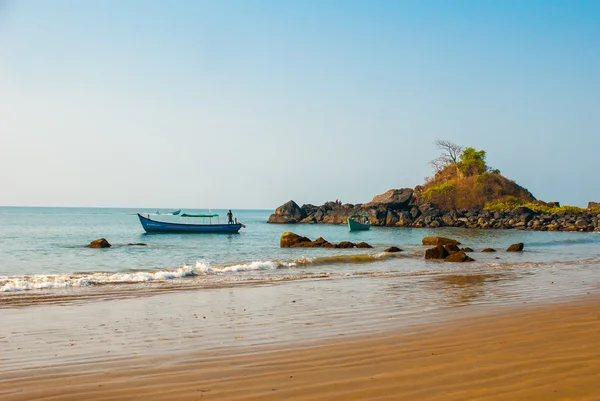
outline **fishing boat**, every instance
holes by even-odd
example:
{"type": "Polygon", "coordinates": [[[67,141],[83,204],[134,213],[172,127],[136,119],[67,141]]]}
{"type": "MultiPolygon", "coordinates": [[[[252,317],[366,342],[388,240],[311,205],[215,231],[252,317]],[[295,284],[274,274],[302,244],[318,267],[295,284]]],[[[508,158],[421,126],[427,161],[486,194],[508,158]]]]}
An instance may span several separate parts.
{"type": "Polygon", "coordinates": [[[366,214],[356,214],[348,217],[348,223],[349,231],[370,230],[371,224],[369,220],[369,216],[366,214]]]}
{"type": "Polygon", "coordinates": [[[177,217],[175,221],[160,221],[155,218],[151,218],[151,215],[144,216],[138,213],[139,219],[144,230],[149,233],[237,233],[244,225],[238,222],[226,224],[220,224],[218,220],[219,214],[190,214],[184,213],[177,217]],[[217,218],[217,223],[213,225],[213,218],[217,218]]]}

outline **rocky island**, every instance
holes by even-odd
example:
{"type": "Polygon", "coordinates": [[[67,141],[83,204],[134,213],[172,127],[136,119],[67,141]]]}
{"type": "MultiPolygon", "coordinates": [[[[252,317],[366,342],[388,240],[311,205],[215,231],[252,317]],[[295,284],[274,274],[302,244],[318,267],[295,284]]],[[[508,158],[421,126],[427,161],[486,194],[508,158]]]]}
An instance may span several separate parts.
{"type": "Polygon", "coordinates": [[[300,206],[292,200],[280,206],[268,219],[268,223],[283,224],[346,224],[348,217],[354,214],[367,214],[373,225],[393,227],[454,227],[488,229],[512,229],[556,231],[600,231],[600,203],[590,202],[587,209],[570,206],[562,206],[557,202],[546,202],[536,199],[530,192],[513,181],[501,175],[500,171],[488,167],[485,162],[486,151],[462,147],[446,141],[437,141],[438,148],[442,151],[442,155],[431,163],[435,169],[435,175],[423,184],[414,188],[391,189],[384,193],[376,196],[370,202],[363,204],[344,204],[329,202],[319,206],[308,204],[300,206]]]}

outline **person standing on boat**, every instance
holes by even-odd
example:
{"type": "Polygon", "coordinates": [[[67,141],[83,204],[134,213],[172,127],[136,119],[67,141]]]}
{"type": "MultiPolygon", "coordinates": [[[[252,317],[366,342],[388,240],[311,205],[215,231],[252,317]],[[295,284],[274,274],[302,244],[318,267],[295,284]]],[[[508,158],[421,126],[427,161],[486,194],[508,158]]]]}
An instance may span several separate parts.
{"type": "Polygon", "coordinates": [[[228,220],[228,224],[233,224],[233,214],[231,210],[229,210],[227,214],[228,220]]]}

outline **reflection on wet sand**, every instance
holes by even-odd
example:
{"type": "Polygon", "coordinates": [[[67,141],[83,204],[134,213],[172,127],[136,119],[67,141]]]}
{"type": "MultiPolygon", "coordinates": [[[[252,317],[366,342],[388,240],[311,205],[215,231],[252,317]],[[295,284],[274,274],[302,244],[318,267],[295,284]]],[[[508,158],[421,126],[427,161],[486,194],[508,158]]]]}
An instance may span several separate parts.
{"type": "Polygon", "coordinates": [[[428,282],[429,287],[437,292],[442,293],[439,297],[439,301],[450,306],[458,306],[471,304],[478,300],[489,299],[492,294],[496,297],[502,296],[502,286],[498,283],[509,281],[517,280],[517,275],[512,272],[500,272],[498,273],[473,273],[453,274],[433,275],[428,282]]]}

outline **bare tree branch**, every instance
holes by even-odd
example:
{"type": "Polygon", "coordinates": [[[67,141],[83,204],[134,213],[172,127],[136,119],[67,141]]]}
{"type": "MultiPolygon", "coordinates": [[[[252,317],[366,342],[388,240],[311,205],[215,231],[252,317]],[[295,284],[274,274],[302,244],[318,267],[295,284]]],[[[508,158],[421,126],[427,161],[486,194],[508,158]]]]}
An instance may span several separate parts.
{"type": "Polygon", "coordinates": [[[437,158],[445,164],[444,167],[450,165],[457,165],[460,156],[465,148],[449,141],[437,139],[434,143],[436,146],[442,153],[440,157],[437,158]]]}

